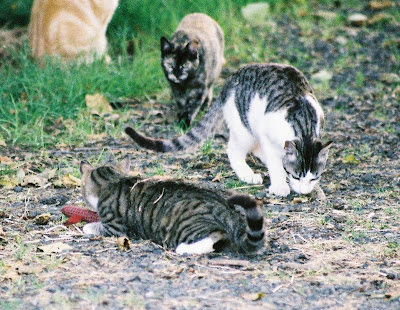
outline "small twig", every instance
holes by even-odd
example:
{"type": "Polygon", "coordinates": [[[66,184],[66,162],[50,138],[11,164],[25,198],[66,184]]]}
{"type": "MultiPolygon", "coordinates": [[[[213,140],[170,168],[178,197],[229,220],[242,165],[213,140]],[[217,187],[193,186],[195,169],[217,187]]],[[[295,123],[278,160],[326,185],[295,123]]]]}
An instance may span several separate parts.
{"type": "Polygon", "coordinates": [[[236,187],[232,189],[236,189],[234,190],[238,189],[243,189],[250,188],[261,187],[265,186],[262,184],[258,184],[254,185],[251,185],[236,187]]]}
{"type": "Polygon", "coordinates": [[[161,200],[162,196],[163,198],[165,187],[164,189],[163,187],[162,192],[158,198],[152,203],[155,204],[160,201],[158,200],[161,200]]]}

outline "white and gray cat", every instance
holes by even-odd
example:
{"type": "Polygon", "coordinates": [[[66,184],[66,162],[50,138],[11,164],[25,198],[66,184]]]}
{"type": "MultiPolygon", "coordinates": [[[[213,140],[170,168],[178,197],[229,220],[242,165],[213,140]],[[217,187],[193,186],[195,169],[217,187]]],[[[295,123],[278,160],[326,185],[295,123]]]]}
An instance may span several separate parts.
{"type": "Polygon", "coordinates": [[[178,108],[178,119],[188,127],[200,108],[208,106],[212,102],[214,84],[221,71],[224,60],[223,54],[224,48],[224,37],[222,29],[215,20],[205,14],[197,13],[187,15],[183,18],[170,40],[161,36],[161,63],[166,77],[171,87],[173,96],[178,108]]]}
{"type": "Polygon", "coordinates": [[[332,141],[323,143],[320,139],[321,132],[324,122],[324,113],[314,94],[312,89],[304,75],[297,69],[289,65],[273,64],[255,64],[242,67],[227,80],[218,98],[203,119],[184,135],[170,140],[154,139],[143,136],[130,127],[125,128],[126,133],[137,143],[141,146],[159,152],[169,152],[183,150],[199,144],[212,134],[215,127],[224,118],[230,132],[227,151],[230,163],[240,180],[253,184],[261,184],[263,180],[260,174],[255,174],[246,163],[246,155],[251,152],[261,160],[268,168],[270,179],[269,193],[281,196],[287,196],[290,192],[290,188],[298,193],[304,194],[309,193],[316,187],[325,168],[329,147],[332,141]]]}

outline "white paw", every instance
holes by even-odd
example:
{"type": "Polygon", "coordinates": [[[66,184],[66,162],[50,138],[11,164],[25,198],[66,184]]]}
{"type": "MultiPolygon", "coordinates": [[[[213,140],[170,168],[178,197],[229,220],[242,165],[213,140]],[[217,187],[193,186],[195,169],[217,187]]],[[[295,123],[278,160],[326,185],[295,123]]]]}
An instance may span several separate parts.
{"type": "Polygon", "coordinates": [[[263,180],[260,174],[256,174],[252,173],[253,174],[243,175],[239,177],[240,180],[249,184],[262,184],[263,182],[263,180]]]}
{"type": "Polygon", "coordinates": [[[281,184],[277,184],[273,183],[269,188],[269,193],[274,195],[279,196],[286,197],[290,192],[290,188],[288,184],[286,183],[281,184]]]}
{"type": "Polygon", "coordinates": [[[84,225],[83,230],[84,233],[88,235],[99,235],[100,233],[100,228],[99,226],[103,225],[100,222],[94,222],[96,223],[91,223],[84,225]]]}

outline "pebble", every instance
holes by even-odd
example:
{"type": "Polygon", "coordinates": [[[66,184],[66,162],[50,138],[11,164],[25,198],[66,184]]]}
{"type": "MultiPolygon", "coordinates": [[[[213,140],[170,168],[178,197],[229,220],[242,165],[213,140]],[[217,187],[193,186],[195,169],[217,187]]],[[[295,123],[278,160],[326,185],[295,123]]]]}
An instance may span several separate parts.
{"type": "Polygon", "coordinates": [[[357,14],[353,14],[348,17],[348,21],[349,21],[351,25],[356,26],[361,26],[365,25],[368,19],[366,15],[359,13],[355,13],[357,14]]]}

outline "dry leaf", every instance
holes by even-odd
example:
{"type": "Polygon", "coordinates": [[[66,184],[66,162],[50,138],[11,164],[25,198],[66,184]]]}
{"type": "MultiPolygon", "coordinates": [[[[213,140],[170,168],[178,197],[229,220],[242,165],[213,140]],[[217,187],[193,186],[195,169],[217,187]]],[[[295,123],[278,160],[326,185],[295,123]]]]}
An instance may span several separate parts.
{"type": "Polygon", "coordinates": [[[43,213],[45,214],[41,214],[35,217],[34,222],[38,225],[45,225],[49,222],[51,215],[48,213],[43,213]]]}
{"type": "Polygon", "coordinates": [[[392,1],[370,1],[368,4],[368,8],[372,10],[379,10],[387,8],[392,6],[392,1]]]}
{"type": "Polygon", "coordinates": [[[80,186],[81,184],[81,180],[78,178],[77,178],[70,174],[66,174],[62,179],[62,184],[65,186],[80,186]]]}
{"type": "Polygon", "coordinates": [[[10,177],[6,175],[1,179],[0,180],[0,186],[7,188],[5,189],[9,189],[13,188],[18,185],[18,181],[16,177],[14,177],[10,178],[10,177]]]}
{"type": "Polygon", "coordinates": [[[304,197],[294,197],[292,201],[294,203],[304,203],[308,202],[308,198],[304,197]]]}
{"type": "Polygon", "coordinates": [[[87,94],[85,97],[85,99],[87,107],[91,114],[102,115],[112,112],[113,110],[107,99],[106,99],[104,95],[100,94],[96,93],[98,94],[91,95],[87,94]]]}
{"type": "Polygon", "coordinates": [[[6,147],[6,144],[4,140],[0,139],[0,146],[2,146],[6,147]]]}
{"type": "Polygon", "coordinates": [[[12,163],[12,159],[6,156],[0,156],[0,163],[3,164],[10,164],[12,163]]]}
{"type": "Polygon", "coordinates": [[[41,187],[45,185],[47,181],[48,180],[38,175],[31,174],[25,176],[22,183],[20,184],[23,186],[25,186],[29,184],[41,187]]]}
{"type": "Polygon", "coordinates": [[[351,154],[346,156],[342,159],[342,163],[347,164],[359,164],[360,162],[360,161],[356,159],[354,154],[351,154]]]}
{"type": "Polygon", "coordinates": [[[67,251],[73,248],[67,244],[61,242],[57,242],[51,244],[40,246],[37,248],[46,254],[59,253],[60,253],[64,251],[67,251]]]}
{"type": "Polygon", "coordinates": [[[122,237],[118,237],[116,241],[117,244],[121,251],[122,250],[126,250],[126,251],[130,249],[130,241],[127,237],[123,236],[122,237]]]}
{"type": "Polygon", "coordinates": [[[241,297],[246,300],[252,301],[256,301],[264,297],[265,295],[266,294],[260,292],[258,293],[254,293],[242,294],[241,297]]]}
{"type": "Polygon", "coordinates": [[[221,172],[218,172],[216,176],[212,179],[212,182],[220,182],[222,178],[222,176],[221,172]]]}

